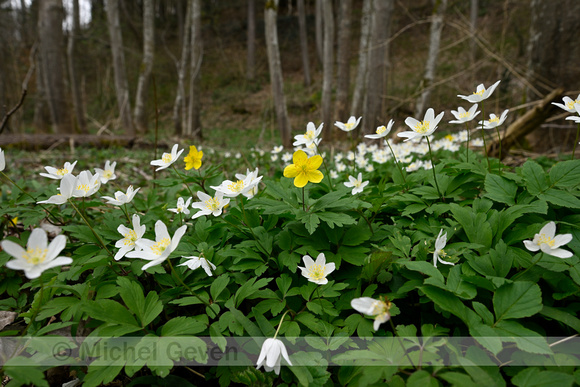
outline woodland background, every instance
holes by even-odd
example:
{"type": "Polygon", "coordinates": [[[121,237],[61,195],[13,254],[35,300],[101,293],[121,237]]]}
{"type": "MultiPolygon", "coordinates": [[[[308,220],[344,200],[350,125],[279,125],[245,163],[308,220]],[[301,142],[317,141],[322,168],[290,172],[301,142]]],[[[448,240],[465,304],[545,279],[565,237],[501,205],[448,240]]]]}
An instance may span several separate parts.
{"type": "MultiPolygon", "coordinates": [[[[490,84],[501,78],[500,90],[484,114],[510,108],[509,123],[515,120],[556,87],[563,87],[563,94],[574,98],[580,88],[577,67],[580,51],[575,35],[580,25],[580,2],[573,0],[297,0],[282,1],[239,0],[231,1],[203,0],[130,1],[94,0],[2,0],[0,6],[0,117],[4,117],[0,131],[0,144],[45,147],[72,134],[75,139],[90,138],[97,144],[106,144],[112,138],[149,142],[157,131],[159,138],[195,139],[215,147],[228,148],[261,143],[290,146],[293,133],[303,132],[306,122],[325,123],[325,138],[341,139],[331,123],[347,120],[350,115],[365,117],[357,135],[370,132],[392,118],[400,128],[407,116],[421,117],[429,106],[437,111],[455,109],[461,102],[455,95],[472,93],[478,83],[490,84]],[[22,143],[21,134],[33,134],[22,143]]],[[[541,133],[520,141],[520,146],[540,152],[571,150],[575,127],[562,119],[562,110],[555,109],[541,125],[541,133]]]]}

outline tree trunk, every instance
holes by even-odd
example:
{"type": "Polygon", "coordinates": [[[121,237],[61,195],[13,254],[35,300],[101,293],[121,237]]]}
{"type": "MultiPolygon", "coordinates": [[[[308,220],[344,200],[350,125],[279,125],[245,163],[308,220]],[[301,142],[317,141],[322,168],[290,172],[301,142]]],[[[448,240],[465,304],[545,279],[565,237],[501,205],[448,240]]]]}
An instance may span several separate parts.
{"type": "Polygon", "coordinates": [[[323,19],[322,0],[315,0],[315,36],[316,50],[319,63],[323,64],[323,19]]]}
{"type": "Polygon", "coordinates": [[[477,29],[478,14],[479,8],[478,0],[470,0],[470,31],[472,35],[470,42],[470,57],[472,64],[475,63],[477,51],[477,47],[476,36],[475,36],[477,29]]]}
{"type": "Polygon", "coordinates": [[[367,81],[366,83],[368,68],[368,44],[370,35],[372,18],[371,19],[372,0],[364,0],[363,4],[361,20],[361,28],[357,72],[353,93],[350,116],[360,116],[362,110],[363,100],[363,96],[366,91],[367,81]]]}
{"type": "Polygon", "coordinates": [[[147,122],[146,107],[147,103],[148,87],[154,59],[154,52],[155,40],[154,33],[155,29],[154,0],[143,1],[143,57],[138,82],[136,94],[134,114],[134,119],[137,130],[142,134],[147,133],[147,122]]]}
{"type": "Polygon", "coordinates": [[[332,133],[330,129],[333,125],[332,108],[332,87],[334,72],[334,18],[332,6],[332,0],[322,0],[324,31],[323,62],[323,73],[322,96],[322,119],[325,124],[326,122],[327,128],[323,133],[325,141],[331,139],[332,133]]]}
{"type": "Polygon", "coordinates": [[[44,83],[44,72],[41,58],[39,53],[35,58],[36,64],[36,75],[35,80],[36,92],[36,96],[34,104],[34,109],[33,124],[36,132],[47,133],[49,128],[50,116],[48,110],[47,102],[44,83]]]}
{"type": "Polygon", "coordinates": [[[72,7],[73,15],[71,28],[69,32],[67,50],[67,55],[69,74],[69,79],[72,96],[72,102],[77,125],[80,132],[84,134],[88,133],[86,122],[84,106],[76,68],[75,67],[75,59],[77,55],[75,42],[80,29],[80,23],[79,0],[72,0],[72,7]]]}
{"type": "Polygon", "coordinates": [[[56,133],[71,133],[69,110],[65,90],[64,73],[65,69],[64,50],[62,44],[64,40],[62,26],[64,11],[61,0],[42,0],[40,1],[39,16],[39,51],[41,58],[42,70],[46,98],[52,123],[56,133]]]}
{"type": "Polygon", "coordinates": [[[288,115],[285,97],[281,64],[279,49],[276,21],[278,5],[278,0],[271,0],[266,3],[264,16],[265,22],[265,37],[267,49],[271,85],[276,114],[278,127],[280,131],[283,146],[290,148],[292,146],[291,133],[291,128],[288,115]]]}
{"type": "Polygon", "coordinates": [[[432,15],[430,33],[430,39],[428,52],[428,56],[425,68],[425,74],[422,83],[422,88],[423,90],[416,103],[415,113],[415,117],[423,117],[425,111],[429,102],[431,91],[431,84],[433,83],[440,46],[441,38],[441,34],[443,27],[444,16],[447,4],[447,0],[436,0],[432,15]]]}
{"type": "Polygon", "coordinates": [[[255,50],[256,32],[255,9],[255,0],[248,0],[248,8],[247,21],[248,25],[247,30],[247,67],[246,78],[249,80],[253,80],[255,76],[255,50]]]}
{"type": "Polygon", "coordinates": [[[387,41],[390,34],[393,5],[393,0],[373,0],[372,30],[370,40],[368,77],[367,92],[365,110],[363,117],[362,133],[370,133],[374,132],[376,127],[383,124],[381,115],[382,113],[383,95],[385,94],[385,82],[387,75],[387,65],[388,61],[386,57],[387,47],[387,41]]]}
{"type": "Polygon", "coordinates": [[[352,0],[341,0],[340,5],[340,14],[339,18],[340,22],[338,29],[338,48],[337,59],[338,67],[337,71],[336,106],[336,116],[343,121],[347,115],[347,110],[348,96],[350,85],[350,50],[351,28],[352,0]]]}
{"type": "Polygon", "coordinates": [[[113,68],[117,102],[120,114],[121,124],[129,136],[135,136],[135,130],[132,121],[128,82],[126,72],[125,60],[123,43],[120,25],[120,17],[119,13],[118,0],[106,0],[107,16],[108,25],[113,61],[113,68]]]}
{"type": "Polygon", "coordinates": [[[199,83],[201,66],[203,54],[201,36],[201,0],[193,0],[193,6],[191,30],[191,54],[189,92],[188,123],[184,135],[202,140],[202,132],[200,115],[201,111],[201,100],[199,83]]]}
{"type": "Polygon", "coordinates": [[[297,4],[299,27],[300,41],[303,72],[304,76],[304,83],[306,87],[310,86],[311,82],[308,49],[305,6],[304,4],[304,0],[297,0],[297,4]]]}
{"type": "Polygon", "coordinates": [[[185,23],[183,35],[181,39],[182,43],[181,56],[178,66],[178,80],[176,97],[173,110],[173,121],[176,135],[180,136],[183,134],[183,130],[187,125],[186,116],[187,118],[187,113],[185,99],[185,79],[187,72],[187,66],[189,62],[191,50],[191,28],[193,9],[193,0],[188,0],[187,2],[185,23]]]}

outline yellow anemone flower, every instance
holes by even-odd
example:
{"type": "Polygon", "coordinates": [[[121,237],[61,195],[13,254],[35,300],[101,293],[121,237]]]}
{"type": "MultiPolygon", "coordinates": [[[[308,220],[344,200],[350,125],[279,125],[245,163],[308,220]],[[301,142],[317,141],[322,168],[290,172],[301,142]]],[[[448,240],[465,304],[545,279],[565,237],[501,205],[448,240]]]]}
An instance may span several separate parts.
{"type": "Polygon", "coordinates": [[[323,178],[323,174],[317,170],[322,164],[322,158],[319,154],[309,158],[303,150],[299,150],[293,153],[293,164],[287,166],[284,170],[284,176],[290,178],[294,178],[294,185],[300,188],[305,186],[308,182],[319,183],[323,178]]]}
{"type": "Polygon", "coordinates": [[[184,158],[185,164],[186,162],[185,170],[189,170],[192,168],[198,169],[201,167],[202,163],[203,152],[201,151],[197,151],[196,147],[194,146],[190,146],[189,154],[184,158]]]}

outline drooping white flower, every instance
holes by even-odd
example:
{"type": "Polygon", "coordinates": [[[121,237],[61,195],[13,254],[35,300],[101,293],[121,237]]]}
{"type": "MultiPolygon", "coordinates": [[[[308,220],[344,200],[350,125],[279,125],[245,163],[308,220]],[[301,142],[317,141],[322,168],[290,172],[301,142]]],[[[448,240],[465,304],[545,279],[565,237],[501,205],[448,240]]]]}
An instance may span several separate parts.
{"type": "Polygon", "coordinates": [[[168,211],[176,213],[182,213],[186,215],[189,215],[190,211],[188,208],[189,207],[193,197],[189,197],[185,202],[183,198],[184,197],[179,197],[177,201],[177,205],[176,208],[168,209],[168,211]]]}
{"type": "Polygon", "coordinates": [[[182,226],[175,231],[173,238],[169,235],[166,225],[160,220],[158,220],[155,225],[156,240],[154,241],[148,239],[142,238],[136,241],[136,246],[142,249],[127,253],[125,257],[132,258],[140,258],[151,261],[142,267],[142,271],[148,268],[160,264],[166,260],[169,256],[177,247],[187,228],[187,225],[182,226]]]}
{"type": "Polygon", "coordinates": [[[161,159],[151,161],[150,164],[154,166],[158,166],[157,171],[168,168],[170,166],[176,161],[177,161],[179,157],[184,150],[185,149],[178,150],[178,144],[175,144],[172,149],[170,153],[163,153],[163,154],[161,159]]]}
{"type": "Polygon", "coordinates": [[[134,191],[133,186],[129,186],[126,193],[119,191],[115,191],[114,198],[109,196],[104,196],[101,198],[107,200],[107,204],[115,205],[116,206],[120,206],[131,202],[136,194],[140,189],[139,187],[134,191]]]}
{"type": "Polygon", "coordinates": [[[45,270],[55,267],[69,264],[74,261],[69,257],[58,256],[66,245],[66,237],[63,235],[57,235],[49,245],[47,234],[43,229],[37,228],[32,231],[29,237],[26,250],[18,244],[9,240],[3,240],[0,244],[4,251],[16,259],[7,262],[6,266],[11,269],[16,270],[24,270],[26,277],[30,279],[38,278],[45,270]]]}
{"type": "Polygon", "coordinates": [[[305,134],[301,135],[296,135],[294,138],[296,139],[292,146],[299,146],[303,145],[307,147],[311,144],[316,140],[317,140],[321,133],[324,124],[322,123],[316,128],[314,122],[308,122],[305,134]]]}
{"type": "Polygon", "coordinates": [[[229,198],[225,199],[223,197],[223,192],[216,191],[214,198],[201,191],[197,191],[197,196],[200,202],[195,202],[190,206],[201,210],[197,212],[192,216],[192,219],[202,216],[211,214],[215,216],[220,216],[222,212],[225,205],[229,204],[230,200],[229,198]]]}
{"type": "Polygon", "coordinates": [[[182,257],[188,259],[187,261],[177,266],[186,266],[193,270],[197,269],[201,266],[208,276],[213,276],[212,271],[216,270],[216,266],[209,262],[205,257],[190,256],[186,257],[182,257]]]}
{"type": "Polygon", "coordinates": [[[362,297],[351,300],[351,307],[363,314],[371,316],[375,316],[375,320],[373,324],[374,331],[377,331],[381,324],[389,320],[390,316],[389,311],[391,307],[391,303],[382,299],[377,300],[369,297],[362,297]]]}
{"type": "Polygon", "coordinates": [[[394,124],[394,120],[391,119],[386,128],[384,125],[377,127],[376,132],[375,134],[365,135],[366,138],[375,139],[383,138],[389,134],[394,124]]]}
{"type": "Polygon", "coordinates": [[[349,132],[355,129],[359,124],[362,118],[363,117],[356,118],[355,116],[351,116],[346,123],[336,121],[334,125],[340,129],[346,132],[349,132]]]}
{"type": "Polygon", "coordinates": [[[72,172],[77,162],[78,161],[74,161],[72,164],[68,162],[65,162],[63,168],[59,169],[49,166],[44,166],[45,170],[49,173],[40,173],[41,176],[46,177],[52,179],[58,180],[62,179],[65,175],[70,174],[72,174],[72,172]]]}
{"type": "Polygon", "coordinates": [[[72,194],[73,197],[88,197],[92,195],[100,189],[101,183],[99,174],[94,175],[89,171],[82,171],[77,177],[75,187],[72,194]]]}
{"type": "Polygon", "coordinates": [[[69,199],[73,196],[73,192],[77,185],[77,178],[71,174],[67,174],[61,179],[60,184],[59,194],[53,195],[48,199],[43,201],[39,201],[38,204],[56,204],[58,205],[66,203],[68,199],[69,199]]]}
{"type": "Polygon", "coordinates": [[[324,253],[320,253],[315,261],[308,255],[303,256],[305,267],[297,267],[301,269],[302,275],[308,279],[308,281],[321,285],[327,284],[328,282],[327,276],[335,270],[335,263],[326,263],[326,261],[324,253]]]}
{"type": "Polygon", "coordinates": [[[104,169],[99,168],[95,168],[95,173],[100,175],[100,179],[102,184],[106,184],[109,180],[113,180],[117,177],[115,173],[116,162],[111,163],[107,159],[104,169]]]}
{"type": "Polygon", "coordinates": [[[447,255],[443,249],[446,245],[447,241],[447,233],[443,234],[443,229],[441,229],[435,243],[435,250],[433,254],[433,263],[436,268],[438,262],[449,265],[454,265],[454,263],[443,260],[441,257],[445,257],[447,255]]]}
{"type": "Polygon", "coordinates": [[[435,117],[434,109],[430,108],[426,111],[423,121],[419,121],[412,117],[408,117],[405,121],[406,125],[410,127],[412,131],[401,132],[396,135],[399,137],[406,137],[406,141],[413,139],[417,139],[422,137],[431,135],[437,128],[437,126],[441,119],[443,118],[444,112],[442,112],[435,117]]]}
{"type": "Polygon", "coordinates": [[[451,112],[454,116],[457,119],[449,121],[449,123],[461,124],[473,120],[480,112],[481,111],[476,111],[479,105],[475,104],[468,110],[470,111],[464,111],[466,110],[462,107],[458,107],[458,111],[452,110],[451,111],[451,112]]]}
{"type": "Polygon", "coordinates": [[[136,213],[132,217],[132,224],[133,228],[131,229],[123,225],[118,226],[117,230],[122,236],[123,234],[123,239],[117,241],[115,245],[119,250],[114,257],[115,260],[119,260],[123,257],[129,252],[133,250],[141,250],[137,243],[143,236],[146,230],[146,226],[140,224],[140,218],[136,213]]]}
{"type": "Polygon", "coordinates": [[[488,98],[493,92],[498,85],[499,85],[500,81],[498,81],[492,85],[487,89],[485,88],[483,84],[478,85],[476,91],[471,95],[466,96],[464,95],[459,95],[457,96],[468,101],[471,103],[477,103],[482,101],[488,98]]]}
{"type": "Polygon", "coordinates": [[[280,372],[281,362],[282,357],[288,365],[292,366],[288,353],[283,342],[278,339],[272,338],[267,338],[263,344],[257,362],[257,369],[264,366],[265,371],[269,372],[273,370],[278,376],[280,372]]]}
{"type": "Polygon", "coordinates": [[[576,99],[576,100],[571,99],[570,97],[566,96],[563,97],[563,104],[552,102],[552,104],[566,111],[571,113],[575,113],[577,111],[576,107],[580,104],[580,93],[576,99]]]}
{"type": "Polygon", "coordinates": [[[479,121],[478,125],[483,125],[483,129],[492,129],[497,127],[503,124],[505,121],[507,117],[507,113],[509,112],[509,109],[506,109],[501,115],[501,117],[498,117],[494,114],[490,114],[490,118],[489,120],[479,121]]]}
{"type": "Polygon", "coordinates": [[[569,258],[573,256],[572,252],[559,248],[572,240],[572,234],[568,234],[556,235],[556,227],[555,222],[551,221],[542,228],[539,233],[535,235],[533,241],[525,240],[524,243],[525,247],[530,251],[535,252],[539,250],[549,255],[561,258],[569,258]]]}
{"type": "Polygon", "coordinates": [[[355,178],[352,176],[348,175],[349,182],[345,182],[344,185],[347,187],[352,187],[352,195],[354,195],[363,191],[364,187],[368,185],[369,181],[362,181],[362,173],[359,172],[358,176],[359,177],[355,178]]]}
{"type": "Polygon", "coordinates": [[[4,171],[5,167],[5,157],[4,152],[0,147],[0,172],[4,171]]]}

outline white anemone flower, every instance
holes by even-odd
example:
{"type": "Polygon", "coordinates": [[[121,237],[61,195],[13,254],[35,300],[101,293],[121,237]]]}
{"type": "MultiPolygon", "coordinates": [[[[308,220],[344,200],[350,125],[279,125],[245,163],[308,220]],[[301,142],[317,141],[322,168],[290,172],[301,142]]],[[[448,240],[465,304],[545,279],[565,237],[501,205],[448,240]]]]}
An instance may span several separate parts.
{"type": "Polygon", "coordinates": [[[119,250],[114,257],[115,260],[119,260],[123,257],[129,252],[133,250],[141,250],[141,248],[136,244],[143,236],[146,230],[146,226],[140,224],[140,218],[136,213],[132,217],[132,223],[133,229],[129,228],[123,225],[118,226],[117,230],[124,238],[116,242],[115,247],[120,249],[119,250]]]}
{"type": "Polygon", "coordinates": [[[407,137],[406,141],[414,139],[418,139],[424,136],[428,136],[432,134],[437,128],[438,123],[443,119],[444,111],[435,117],[434,109],[430,108],[426,111],[423,121],[419,121],[414,118],[410,117],[405,120],[405,124],[410,127],[412,131],[401,132],[396,135],[399,137],[407,137]]]}
{"type": "Polygon", "coordinates": [[[162,158],[160,159],[151,161],[150,164],[151,165],[160,167],[155,170],[157,171],[165,169],[172,165],[176,161],[177,161],[179,157],[184,150],[185,149],[178,150],[178,144],[175,144],[172,149],[170,153],[163,153],[162,158]]]}
{"type": "Polygon", "coordinates": [[[104,169],[99,168],[95,168],[95,173],[99,174],[100,175],[100,179],[102,184],[106,184],[109,180],[113,180],[117,177],[115,173],[116,162],[111,163],[107,159],[104,169]]]}
{"type": "Polygon", "coordinates": [[[326,261],[324,253],[320,253],[315,261],[308,255],[303,256],[305,267],[297,267],[301,269],[302,275],[308,279],[308,281],[321,285],[327,284],[328,282],[327,276],[335,270],[335,263],[326,263],[326,261]]]}
{"type": "Polygon", "coordinates": [[[580,101],[580,97],[579,95],[579,99],[574,105],[574,110],[572,110],[572,112],[576,112],[579,116],[572,116],[566,117],[566,120],[570,120],[576,122],[576,123],[580,123],[580,101]]]}
{"type": "Polygon", "coordinates": [[[49,245],[47,234],[43,229],[39,228],[32,230],[28,240],[26,250],[18,244],[9,240],[3,240],[0,244],[4,251],[16,259],[7,262],[6,266],[11,269],[16,270],[23,270],[27,278],[32,279],[37,278],[46,270],[55,267],[69,264],[74,261],[69,257],[58,256],[66,245],[66,237],[63,235],[57,235],[49,245]]]}
{"type": "Polygon", "coordinates": [[[107,200],[107,204],[115,205],[116,206],[120,206],[131,202],[136,194],[141,188],[134,190],[133,186],[129,186],[126,193],[119,191],[115,191],[114,198],[109,196],[104,196],[101,198],[107,200]]]}
{"type": "Polygon", "coordinates": [[[200,202],[195,202],[190,206],[195,209],[201,209],[192,216],[192,219],[198,218],[198,217],[211,214],[215,216],[221,216],[224,207],[230,202],[230,198],[224,199],[222,194],[224,193],[217,191],[214,197],[212,197],[202,191],[198,191],[197,196],[200,202]]]}
{"type": "Polygon", "coordinates": [[[101,183],[99,174],[94,175],[89,171],[82,171],[77,177],[75,187],[72,194],[73,197],[88,197],[92,195],[100,189],[101,183]]]}
{"type": "Polygon", "coordinates": [[[364,187],[366,187],[369,183],[369,181],[362,181],[362,173],[359,172],[357,179],[352,176],[348,175],[349,182],[345,182],[344,184],[346,187],[353,188],[352,191],[352,195],[354,195],[363,191],[364,187]]]}
{"type": "Polygon", "coordinates": [[[349,132],[355,129],[359,124],[362,118],[363,117],[356,118],[355,116],[351,116],[346,123],[336,121],[334,125],[340,129],[346,132],[349,132]]]}
{"type": "Polygon", "coordinates": [[[382,299],[377,300],[369,297],[362,297],[351,300],[351,307],[359,312],[369,316],[374,316],[375,320],[373,324],[373,328],[376,332],[382,323],[387,322],[390,318],[389,311],[391,307],[391,303],[382,299]]]}
{"type": "Polygon", "coordinates": [[[463,107],[458,107],[458,111],[452,110],[451,111],[451,112],[454,116],[457,119],[449,121],[449,123],[460,124],[468,122],[474,119],[480,112],[481,111],[476,111],[478,107],[478,104],[474,104],[467,112],[463,107]]]}
{"type": "Polygon", "coordinates": [[[257,362],[257,369],[264,365],[265,371],[269,372],[273,370],[278,376],[280,372],[281,360],[283,357],[288,365],[292,366],[290,359],[284,344],[281,340],[274,338],[267,338],[263,344],[257,362]]]}
{"type": "Polygon", "coordinates": [[[0,147],[0,172],[4,171],[6,165],[5,162],[5,157],[4,152],[0,147]]]}
{"type": "Polygon", "coordinates": [[[441,257],[444,257],[448,254],[443,250],[446,245],[447,241],[447,233],[443,234],[443,229],[441,229],[435,243],[435,250],[433,254],[433,263],[436,268],[438,262],[449,265],[454,265],[454,263],[443,260],[441,257]]]}
{"type": "Polygon", "coordinates": [[[500,81],[498,81],[492,85],[487,89],[485,88],[483,84],[478,85],[476,91],[471,95],[466,96],[464,95],[456,95],[459,97],[466,100],[471,103],[476,103],[480,102],[489,98],[497,86],[499,85],[500,81]]]}
{"type": "Polygon", "coordinates": [[[228,180],[223,181],[219,186],[211,186],[211,188],[223,194],[223,196],[232,198],[236,197],[241,194],[249,198],[253,197],[255,194],[254,189],[258,184],[261,180],[263,176],[257,177],[258,169],[253,172],[247,171],[246,175],[236,174],[237,181],[235,182],[228,180]]]}
{"type": "Polygon", "coordinates": [[[59,194],[53,195],[48,199],[43,201],[39,201],[38,204],[56,204],[58,205],[66,203],[68,199],[69,199],[73,196],[73,192],[76,187],[77,183],[77,178],[71,174],[68,174],[61,179],[60,184],[59,194]]]}
{"type": "Polygon", "coordinates": [[[182,257],[188,259],[187,261],[177,266],[186,266],[193,270],[197,269],[201,266],[208,276],[213,276],[212,271],[216,270],[216,266],[209,262],[205,257],[190,256],[186,257],[182,257]]]}
{"type": "Polygon", "coordinates": [[[155,225],[156,240],[154,241],[148,239],[142,238],[136,241],[136,246],[142,250],[127,253],[125,257],[132,258],[140,258],[151,261],[142,267],[142,271],[150,267],[160,264],[166,260],[169,256],[177,247],[187,228],[186,225],[179,227],[174,234],[173,238],[170,236],[166,226],[161,220],[158,220],[155,225]]]}
{"type": "Polygon", "coordinates": [[[394,120],[391,119],[386,127],[384,125],[377,127],[376,132],[375,134],[365,135],[366,138],[375,139],[379,139],[384,137],[388,135],[390,132],[394,124],[394,120]]]}
{"type": "Polygon", "coordinates": [[[168,211],[176,213],[182,213],[189,216],[190,210],[188,209],[191,203],[193,197],[189,197],[185,202],[183,198],[184,197],[179,197],[177,201],[177,205],[176,208],[168,209],[168,211]]]}
{"type": "Polygon", "coordinates": [[[576,100],[571,99],[570,97],[566,96],[563,97],[563,104],[552,102],[552,104],[566,111],[571,113],[575,113],[577,111],[577,107],[580,102],[580,93],[576,99],[576,100]]]}
{"type": "Polygon", "coordinates": [[[239,180],[246,181],[247,186],[248,185],[253,187],[242,195],[250,199],[255,196],[258,192],[258,187],[259,183],[264,176],[258,176],[258,167],[254,171],[246,170],[246,174],[235,174],[235,177],[239,180]]]}
{"type": "Polygon", "coordinates": [[[41,176],[56,180],[61,180],[66,174],[71,174],[77,162],[75,160],[72,164],[69,162],[65,162],[63,168],[58,169],[50,166],[44,166],[45,170],[49,173],[40,173],[41,176]]]}
{"type": "Polygon", "coordinates": [[[313,143],[320,135],[324,125],[322,122],[317,129],[313,122],[308,122],[305,134],[301,135],[296,135],[294,138],[296,139],[292,146],[300,146],[302,145],[307,146],[313,143]]]}
{"type": "Polygon", "coordinates": [[[490,114],[490,118],[489,120],[479,121],[478,125],[483,125],[483,129],[492,129],[497,127],[503,124],[505,121],[507,117],[507,113],[509,112],[509,109],[506,109],[501,115],[501,117],[498,117],[494,114],[490,114]]]}
{"type": "Polygon", "coordinates": [[[572,240],[572,234],[568,234],[556,235],[556,227],[555,222],[552,221],[547,224],[541,229],[539,233],[535,235],[533,241],[525,240],[524,243],[526,248],[530,251],[535,252],[539,250],[549,255],[561,258],[569,258],[573,256],[572,252],[559,248],[572,240]]]}
{"type": "Polygon", "coordinates": [[[279,153],[284,149],[283,145],[279,145],[281,146],[274,146],[271,153],[275,154],[279,153]]]}

